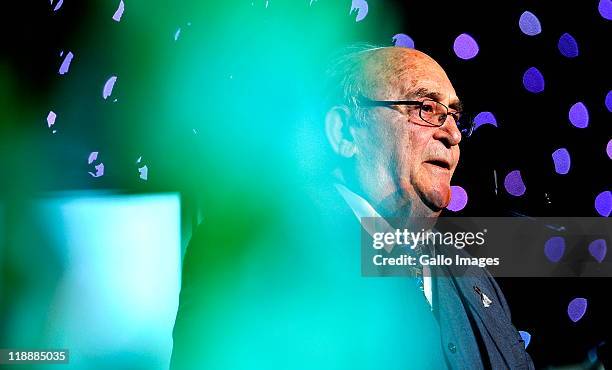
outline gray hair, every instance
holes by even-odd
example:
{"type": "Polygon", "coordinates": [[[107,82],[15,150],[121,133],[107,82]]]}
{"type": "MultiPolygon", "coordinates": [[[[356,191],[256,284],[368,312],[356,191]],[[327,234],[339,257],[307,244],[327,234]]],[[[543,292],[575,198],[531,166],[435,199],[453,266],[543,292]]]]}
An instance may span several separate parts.
{"type": "Polygon", "coordinates": [[[361,123],[366,120],[365,110],[360,108],[356,103],[355,97],[365,96],[365,86],[364,59],[365,55],[375,50],[381,49],[386,47],[363,43],[358,43],[344,48],[334,56],[326,71],[326,107],[339,104],[346,104],[353,112],[357,121],[361,123]]]}

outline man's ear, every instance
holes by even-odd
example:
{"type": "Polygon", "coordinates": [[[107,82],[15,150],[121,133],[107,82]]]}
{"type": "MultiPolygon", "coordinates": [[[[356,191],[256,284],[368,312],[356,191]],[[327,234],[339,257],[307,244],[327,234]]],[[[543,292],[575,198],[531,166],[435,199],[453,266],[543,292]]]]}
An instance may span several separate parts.
{"type": "Polygon", "coordinates": [[[325,119],[325,130],[327,138],[334,152],[342,157],[349,158],[353,156],[357,151],[357,147],[350,129],[350,124],[351,113],[347,106],[333,106],[327,113],[325,119]]]}

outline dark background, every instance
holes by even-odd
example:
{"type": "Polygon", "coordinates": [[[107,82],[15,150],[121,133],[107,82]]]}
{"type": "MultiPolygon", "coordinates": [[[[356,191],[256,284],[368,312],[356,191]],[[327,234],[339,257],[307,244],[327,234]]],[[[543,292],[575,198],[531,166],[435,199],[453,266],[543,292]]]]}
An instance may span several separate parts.
{"type": "MultiPolygon", "coordinates": [[[[498,127],[482,126],[462,146],[462,160],[453,183],[465,188],[469,196],[467,207],[458,214],[466,216],[508,215],[509,210],[532,216],[597,217],[593,202],[596,195],[611,188],[611,162],[604,150],[611,137],[612,114],[604,105],[605,96],[612,87],[611,58],[612,22],[601,17],[597,11],[597,1],[571,2],[540,2],[530,1],[492,2],[370,1],[368,18],[354,26],[359,30],[345,41],[364,41],[391,46],[394,33],[405,33],[415,40],[415,47],[435,58],[447,71],[469,112],[492,111],[497,119],[498,127]],[[453,40],[461,33],[468,33],[477,40],[481,52],[473,59],[465,61],[456,57],[452,50],[453,40]],[[535,65],[545,76],[545,90],[539,94],[528,93],[522,86],[522,77],[525,69],[535,65]],[[514,197],[503,191],[503,176],[513,169],[520,169],[527,189],[523,197],[514,197]],[[525,9],[535,13],[542,23],[543,33],[533,37],[522,34],[517,20],[525,9]],[[577,129],[568,122],[568,108],[580,100],[589,108],[590,122],[586,129],[577,129]],[[394,8],[401,26],[382,26],[378,32],[365,31],[369,21],[374,23],[378,9],[394,8]],[[558,38],[567,31],[578,41],[580,55],[572,60],[562,56],[557,49],[558,38]],[[571,171],[566,175],[555,174],[551,153],[559,147],[567,147],[571,156],[571,171]],[[498,173],[498,195],[494,190],[493,169],[498,173]]],[[[35,3],[11,2],[1,9],[2,45],[0,49],[0,65],[8,66],[18,82],[14,97],[32,106],[32,116],[19,121],[0,121],[0,149],[3,181],[0,186],[5,198],[21,189],[33,175],[14,158],[27,154],[26,146],[14,144],[23,141],[21,134],[41,124],[39,117],[45,117],[50,96],[57,82],[57,51],[85,32],[96,32],[89,23],[96,14],[95,6],[83,1],[67,2],[56,16],[50,18],[47,1],[35,3]]],[[[612,324],[609,296],[611,280],[604,279],[499,279],[510,303],[516,328],[533,334],[528,350],[538,367],[582,361],[589,350],[608,338],[612,324]],[[567,303],[576,296],[588,298],[587,314],[577,323],[572,323],[566,315],[567,303]]],[[[196,184],[157,182],[154,177],[145,185],[119,170],[91,185],[81,168],[76,172],[46,183],[41,190],[65,190],[85,188],[120,189],[132,192],[180,191],[189,199],[196,184]]],[[[176,162],[168,160],[169,156],[187,166],[194,160],[195,142],[186,141],[181,151],[157,156],[154,142],[148,149],[150,166],[158,168],[158,178],[162,178],[176,162]]],[[[109,143],[117,138],[93,124],[91,130],[100,130],[101,139],[109,143]]],[[[68,161],[69,151],[56,151],[51,161],[68,161]]],[[[125,151],[116,150],[106,162],[118,164],[125,151]]],[[[346,22],[350,1],[339,16],[346,22]]],[[[182,136],[174,133],[171,140],[183,140],[182,136]]],[[[244,27],[258,27],[256,23],[245,23],[244,27]]],[[[330,6],[319,0],[317,6],[330,6]]]]}

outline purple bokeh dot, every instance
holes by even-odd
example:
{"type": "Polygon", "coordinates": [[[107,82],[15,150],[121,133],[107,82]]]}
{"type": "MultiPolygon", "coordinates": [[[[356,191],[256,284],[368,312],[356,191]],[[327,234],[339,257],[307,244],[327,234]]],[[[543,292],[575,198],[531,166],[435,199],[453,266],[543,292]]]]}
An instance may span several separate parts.
{"type": "Polygon", "coordinates": [[[409,36],[405,34],[400,33],[393,36],[392,40],[394,41],[394,46],[398,47],[413,48],[414,48],[414,43],[413,39],[409,36]]]}
{"type": "Polygon", "coordinates": [[[486,112],[482,112],[478,113],[474,119],[474,130],[483,125],[488,124],[498,127],[497,122],[495,117],[492,112],[484,111],[486,112]]]}
{"type": "Polygon", "coordinates": [[[556,150],[552,154],[555,170],[558,174],[562,174],[564,175],[568,173],[570,169],[571,165],[571,160],[569,152],[566,148],[560,148],[556,150]]]}
{"type": "Polygon", "coordinates": [[[456,38],[454,42],[453,48],[456,55],[460,58],[466,60],[474,58],[479,52],[479,47],[477,43],[473,37],[465,33],[463,33],[456,38]]]}
{"type": "Polygon", "coordinates": [[[139,174],[139,178],[146,181],[148,180],[148,169],[147,165],[143,165],[145,166],[138,168],[139,174]]]}
{"type": "Polygon", "coordinates": [[[544,253],[551,262],[556,263],[562,258],[565,251],[565,241],[563,237],[556,236],[552,237],[545,242],[544,249],[544,253]]]}
{"type": "Polygon", "coordinates": [[[514,196],[521,196],[526,192],[526,187],[524,183],[519,170],[513,170],[506,175],[504,182],[504,187],[508,193],[514,196]]]}
{"type": "Polygon", "coordinates": [[[534,36],[538,34],[542,31],[540,22],[536,15],[528,11],[524,11],[521,15],[519,19],[519,27],[523,33],[530,36],[534,36]]]}
{"type": "Polygon", "coordinates": [[[368,4],[366,0],[352,0],[351,8],[349,14],[351,14],[355,11],[357,11],[356,22],[360,22],[361,21],[367,16],[368,12],[368,4]]]}
{"type": "Polygon", "coordinates": [[[589,123],[589,115],[588,110],[584,103],[578,102],[570,107],[568,116],[570,121],[572,125],[578,128],[586,128],[589,123]]]}
{"type": "Polygon", "coordinates": [[[608,143],[606,148],[606,152],[609,158],[612,159],[612,139],[610,139],[608,143]]]}
{"type": "Polygon", "coordinates": [[[600,263],[603,261],[607,253],[607,247],[605,239],[596,239],[590,243],[588,249],[590,254],[600,263]]]}
{"type": "Polygon", "coordinates": [[[577,42],[573,36],[568,33],[564,33],[560,38],[558,42],[558,49],[562,55],[568,58],[573,58],[579,56],[579,51],[577,42]]]}
{"type": "Polygon", "coordinates": [[[588,303],[586,299],[578,297],[579,298],[575,298],[568,304],[567,313],[569,317],[574,323],[578,321],[583,317],[586,312],[587,307],[588,303]]]}
{"type": "Polygon", "coordinates": [[[463,209],[466,205],[468,201],[468,196],[466,191],[460,186],[451,186],[451,199],[449,204],[446,208],[454,212],[457,212],[463,209]]]}
{"type": "Polygon", "coordinates": [[[612,20],[612,0],[600,0],[598,7],[599,12],[602,17],[608,20],[612,20]]]}
{"type": "Polygon", "coordinates": [[[605,100],[605,105],[608,110],[608,111],[612,112],[612,90],[610,90],[607,94],[605,100]]]}
{"type": "Polygon", "coordinates": [[[531,334],[525,331],[519,331],[519,333],[524,342],[524,348],[526,349],[528,346],[530,342],[531,338],[531,334]]]}
{"type": "Polygon", "coordinates": [[[102,163],[98,164],[93,167],[97,170],[96,171],[95,173],[91,172],[88,172],[91,176],[96,178],[104,175],[104,164],[102,163]]]}
{"type": "Polygon", "coordinates": [[[116,11],[112,17],[112,19],[116,21],[116,22],[120,22],[122,15],[123,17],[124,9],[124,4],[123,0],[120,0],[120,2],[116,11]]]}
{"type": "Polygon", "coordinates": [[[53,11],[55,12],[59,10],[61,8],[63,4],[63,0],[59,0],[55,7],[54,7],[53,11]]]}
{"type": "Polygon", "coordinates": [[[544,89],[545,83],[544,78],[541,72],[535,67],[531,67],[526,70],[523,76],[523,84],[526,90],[532,93],[541,93],[544,89]]]}
{"type": "Polygon", "coordinates": [[[116,82],[117,78],[116,76],[111,76],[106,82],[103,89],[103,98],[106,99],[112,94],[114,86],[116,82]]]}
{"type": "Polygon", "coordinates": [[[69,70],[71,63],[73,59],[74,55],[72,52],[68,52],[61,65],[58,73],[61,75],[62,75],[66,74],[69,70]]]}
{"type": "Polygon", "coordinates": [[[88,164],[90,164],[94,162],[97,158],[99,153],[97,152],[91,152],[89,156],[88,157],[88,164]]]}
{"type": "Polygon", "coordinates": [[[595,208],[598,213],[599,214],[604,217],[608,217],[612,210],[612,191],[604,191],[596,196],[595,201],[595,208]]]}
{"type": "Polygon", "coordinates": [[[56,113],[52,111],[51,110],[48,114],[47,119],[47,123],[49,128],[54,125],[57,117],[56,113]]]}

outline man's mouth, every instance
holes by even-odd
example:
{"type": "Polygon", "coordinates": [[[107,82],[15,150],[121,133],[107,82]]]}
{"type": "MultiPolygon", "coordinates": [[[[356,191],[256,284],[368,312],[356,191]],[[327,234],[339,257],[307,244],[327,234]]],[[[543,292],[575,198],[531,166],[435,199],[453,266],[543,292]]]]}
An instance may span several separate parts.
{"type": "Polygon", "coordinates": [[[428,160],[423,163],[426,163],[435,166],[440,167],[444,169],[449,170],[451,169],[451,164],[448,162],[444,160],[440,159],[431,159],[433,160],[428,160]]]}

